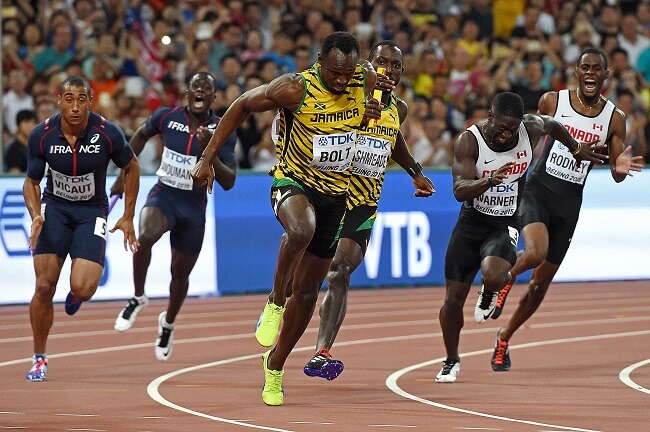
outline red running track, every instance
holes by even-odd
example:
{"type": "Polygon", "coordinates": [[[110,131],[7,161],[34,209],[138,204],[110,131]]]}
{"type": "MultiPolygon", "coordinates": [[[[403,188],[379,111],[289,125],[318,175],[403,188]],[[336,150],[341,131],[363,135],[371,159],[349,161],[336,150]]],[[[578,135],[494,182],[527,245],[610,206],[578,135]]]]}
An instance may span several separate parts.
{"type": "Polygon", "coordinates": [[[262,372],[260,359],[263,351],[253,336],[254,326],[265,301],[265,295],[257,295],[188,300],[177,320],[174,351],[168,362],[156,362],[153,350],[157,329],[157,317],[167,300],[153,300],[130,331],[121,334],[112,329],[115,317],[125,302],[89,302],[73,317],[66,316],[60,303],[55,306],[55,320],[48,346],[49,361],[48,382],[30,384],[23,379],[30,365],[31,345],[28,305],[0,307],[0,430],[180,432],[265,430],[305,432],[500,431],[532,432],[565,431],[648,432],[650,422],[650,281],[576,284],[554,284],[537,314],[511,340],[512,371],[495,373],[489,365],[496,331],[509,317],[525,286],[514,286],[501,319],[478,325],[471,319],[477,288],[470,294],[465,311],[466,323],[461,336],[462,370],[457,383],[439,385],[433,380],[445,355],[437,316],[445,294],[442,288],[354,290],[351,294],[347,318],[332,352],[345,363],[345,372],[333,382],[305,376],[301,369],[313,354],[318,322],[317,314],[285,366],[285,406],[268,408],[261,401],[262,372]]]}

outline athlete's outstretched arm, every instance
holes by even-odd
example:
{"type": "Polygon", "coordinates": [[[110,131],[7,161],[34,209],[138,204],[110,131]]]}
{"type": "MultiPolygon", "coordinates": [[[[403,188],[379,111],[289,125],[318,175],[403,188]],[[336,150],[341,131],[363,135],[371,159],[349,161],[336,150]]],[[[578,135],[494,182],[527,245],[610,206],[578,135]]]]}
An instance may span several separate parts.
{"type": "Polygon", "coordinates": [[[614,112],[610,130],[612,133],[608,138],[606,143],[608,147],[608,151],[610,158],[610,169],[612,177],[617,183],[623,181],[628,175],[632,176],[631,171],[641,172],[643,165],[643,156],[637,156],[630,157],[631,147],[625,148],[624,142],[626,135],[626,126],[624,113],[617,108],[614,112]]]}
{"type": "Polygon", "coordinates": [[[240,126],[251,112],[262,112],[277,108],[297,109],[302,101],[304,93],[304,82],[301,76],[297,74],[285,74],[275,79],[269,83],[247,91],[235,100],[224,114],[201,157],[192,171],[192,176],[197,186],[208,186],[208,190],[211,194],[214,175],[212,164],[219,150],[227,138],[240,126]]]}
{"type": "Polygon", "coordinates": [[[139,189],[140,170],[137,156],[134,155],[130,162],[122,169],[124,180],[125,201],[124,212],[122,216],[110,231],[111,233],[119,229],[124,232],[124,244],[125,250],[129,250],[134,253],[137,252],[139,244],[135,232],[133,221],[135,210],[136,201],[139,189]]]}
{"type": "Polygon", "coordinates": [[[395,147],[392,153],[391,158],[403,168],[412,178],[413,183],[416,189],[415,194],[416,197],[428,197],[435,193],[435,189],[431,180],[423,174],[421,166],[415,160],[409,150],[402,133],[398,130],[395,147]]]}
{"type": "Polygon", "coordinates": [[[609,157],[599,152],[606,147],[603,145],[595,145],[596,142],[581,143],[575,140],[570,134],[566,127],[552,117],[547,115],[526,114],[523,120],[527,129],[531,135],[531,142],[537,142],[544,135],[549,135],[556,140],[564,144],[578,161],[585,160],[600,164],[609,157]]]}

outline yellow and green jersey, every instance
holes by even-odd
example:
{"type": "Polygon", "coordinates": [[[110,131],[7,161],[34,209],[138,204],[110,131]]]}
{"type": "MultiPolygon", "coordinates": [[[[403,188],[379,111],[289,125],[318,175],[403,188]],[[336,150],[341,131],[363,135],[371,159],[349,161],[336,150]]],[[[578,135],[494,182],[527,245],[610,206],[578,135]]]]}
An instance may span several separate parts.
{"type": "Polygon", "coordinates": [[[272,171],[275,178],[293,178],[327,195],[341,195],[346,193],[351,173],[358,128],[363,117],[365,100],[365,74],[362,66],[357,66],[352,79],[342,94],[332,94],[324,85],[320,76],[320,67],[317,63],[311,68],[298,74],[304,80],[305,88],[303,100],[296,110],[281,109],[278,131],[278,140],[276,149],[279,161],[272,171]]]}
{"type": "Polygon", "coordinates": [[[353,162],[353,168],[347,198],[347,205],[348,209],[361,205],[377,205],[380,195],[388,162],[394,148],[400,125],[396,96],[391,95],[391,103],[383,109],[382,114],[376,125],[371,121],[369,125],[359,130],[353,162]]]}

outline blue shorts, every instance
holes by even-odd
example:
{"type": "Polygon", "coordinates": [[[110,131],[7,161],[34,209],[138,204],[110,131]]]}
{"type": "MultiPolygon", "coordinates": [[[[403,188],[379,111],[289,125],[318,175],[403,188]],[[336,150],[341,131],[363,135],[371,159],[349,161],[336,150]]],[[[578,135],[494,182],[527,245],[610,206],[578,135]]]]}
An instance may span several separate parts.
{"type": "Polygon", "coordinates": [[[170,234],[170,240],[171,248],[176,250],[181,253],[188,255],[198,255],[202,248],[205,230],[206,216],[205,204],[199,202],[192,196],[187,195],[185,192],[175,193],[168,192],[167,188],[162,188],[157,184],[151,189],[144,207],[151,206],[159,208],[163,213],[167,220],[170,234]]]}
{"type": "Polygon", "coordinates": [[[68,255],[73,259],[80,258],[95,262],[103,266],[105,256],[107,227],[106,222],[107,211],[103,206],[95,205],[84,205],[76,203],[65,203],[54,200],[47,200],[43,211],[44,223],[33,255],[44,254],[55,254],[63,260],[68,255]]]}

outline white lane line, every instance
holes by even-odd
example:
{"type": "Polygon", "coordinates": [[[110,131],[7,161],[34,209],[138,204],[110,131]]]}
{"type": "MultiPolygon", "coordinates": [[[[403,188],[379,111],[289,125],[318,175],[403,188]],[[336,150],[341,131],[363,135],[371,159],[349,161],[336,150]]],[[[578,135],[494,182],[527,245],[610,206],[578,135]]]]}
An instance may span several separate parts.
{"type": "Polygon", "coordinates": [[[291,421],[288,423],[295,424],[305,424],[324,425],[333,425],[336,423],[328,422],[323,422],[305,421],[291,421]]]}
{"type": "Polygon", "coordinates": [[[68,413],[60,413],[56,414],[53,415],[57,416],[61,416],[76,417],[99,417],[99,415],[93,414],[86,414],[68,413]]]}
{"type": "Polygon", "coordinates": [[[203,418],[224,423],[257,429],[281,432],[293,432],[289,430],[264,426],[253,425],[239,421],[210,415],[196,411],[190,409],[173,403],[167,400],[159,393],[158,389],[163,382],[178,375],[206,368],[237,362],[261,358],[261,354],[254,354],[227,359],[177,370],[161,376],[153,380],[147,387],[147,392],[152,399],[160,404],[176,410],[203,418]]]}
{"type": "Polygon", "coordinates": [[[630,374],[636,369],[644,366],[650,364],[650,358],[631,365],[622,370],[619,374],[619,379],[625,384],[634,389],[647,394],[650,394],[650,390],[641,386],[637,384],[630,378],[630,374]]]}
{"type": "Polygon", "coordinates": [[[392,428],[417,428],[418,426],[411,425],[407,425],[387,424],[370,424],[367,426],[371,427],[375,427],[392,428]]]}
{"type": "MultiPolygon", "coordinates": [[[[446,358],[442,357],[403,368],[393,373],[386,380],[386,386],[395,393],[403,397],[428,405],[447,410],[483,417],[510,422],[526,424],[557,429],[581,432],[600,432],[590,429],[585,429],[567,426],[549,424],[527,420],[506,417],[464,409],[428,400],[409,393],[400,388],[397,384],[398,379],[411,371],[443,362],[446,358]]],[[[570,338],[533,342],[509,346],[510,350],[558,344],[582,342],[589,341],[623,337],[640,336],[650,334],[650,330],[639,331],[570,338]]],[[[461,355],[461,358],[491,353],[493,348],[475,351],[461,355]]]]}
{"type": "Polygon", "coordinates": [[[103,429],[85,428],[70,428],[64,430],[73,431],[80,431],[99,432],[107,432],[107,430],[103,429]]]}
{"type": "Polygon", "coordinates": [[[20,415],[25,414],[24,412],[20,412],[6,411],[0,411],[0,415],[20,415]]]}
{"type": "MultiPolygon", "coordinates": [[[[490,431],[500,431],[503,429],[499,428],[493,428],[473,427],[456,427],[453,429],[466,430],[471,430],[490,431]]],[[[537,431],[540,432],[545,432],[543,431],[537,431]]]]}
{"type": "MultiPolygon", "coordinates": [[[[269,428],[264,426],[250,425],[232,420],[206,414],[183,407],[165,399],[159,392],[159,387],[167,380],[186,373],[227,364],[259,358],[261,354],[253,354],[211,362],[177,370],[161,376],[152,381],[147,387],[147,391],[151,398],[163,405],[179,411],[216,421],[258,429],[291,432],[283,429],[269,428]]],[[[581,432],[600,432],[592,430],[567,427],[494,416],[488,414],[465,410],[429,401],[407,393],[400,389],[396,384],[397,378],[410,371],[436,363],[442,362],[444,358],[439,358],[406,368],[396,372],[387,378],[386,383],[391,390],[401,396],[426,404],[474,415],[541,426],[581,432]],[[394,380],[394,387],[389,386],[389,380],[394,380]]],[[[517,349],[562,343],[579,342],[583,341],[650,334],[650,330],[630,332],[615,334],[570,338],[552,341],[534,342],[511,346],[511,349],[517,349]]],[[[429,338],[442,335],[439,333],[421,334],[357,340],[337,343],[338,346],[346,346],[429,338]]],[[[494,328],[471,329],[464,333],[488,333],[495,332],[494,328]]],[[[463,357],[490,353],[494,350],[490,348],[485,350],[477,351],[463,355],[463,357]]],[[[294,348],[293,352],[311,351],[314,347],[306,347],[294,348]]]]}

